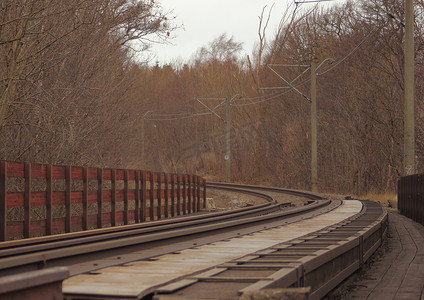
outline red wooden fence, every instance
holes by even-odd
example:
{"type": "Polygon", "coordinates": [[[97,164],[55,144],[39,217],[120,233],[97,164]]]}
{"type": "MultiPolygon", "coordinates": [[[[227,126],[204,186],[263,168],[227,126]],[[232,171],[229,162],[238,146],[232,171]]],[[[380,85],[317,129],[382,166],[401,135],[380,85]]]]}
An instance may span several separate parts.
{"type": "Polygon", "coordinates": [[[79,231],[84,230],[137,223],[152,220],[156,220],[199,211],[206,204],[206,182],[200,176],[158,173],[136,170],[109,169],[82,167],[49,165],[0,161],[0,241],[79,231]]]}

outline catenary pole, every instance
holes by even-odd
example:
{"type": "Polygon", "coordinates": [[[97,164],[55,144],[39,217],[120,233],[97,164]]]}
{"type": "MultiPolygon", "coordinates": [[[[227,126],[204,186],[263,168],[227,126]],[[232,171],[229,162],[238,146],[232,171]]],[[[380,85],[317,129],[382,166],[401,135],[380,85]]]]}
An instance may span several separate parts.
{"type": "Polygon", "coordinates": [[[317,108],[316,85],[316,72],[317,66],[315,60],[311,64],[311,188],[312,192],[318,192],[318,169],[317,148],[317,108]]]}
{"type": "Polygon", "coordinates": [[[229,183],[231,182],[231,99],[227,98],[226,101],[226,118],[225,122],[226,126],[226,154],[225,158],[226,162],[226,182],[229,183]]]}
{"type": "Polygon", "coordinates": [[[414,100],[415,89],[414,64],[414,0],[405,0],[405,13],[406,17],[405,28],[405,46],[404,50],[405,60],[405,75],[404,106],[404,175],[415,174],[415,129],[414,100]]]}

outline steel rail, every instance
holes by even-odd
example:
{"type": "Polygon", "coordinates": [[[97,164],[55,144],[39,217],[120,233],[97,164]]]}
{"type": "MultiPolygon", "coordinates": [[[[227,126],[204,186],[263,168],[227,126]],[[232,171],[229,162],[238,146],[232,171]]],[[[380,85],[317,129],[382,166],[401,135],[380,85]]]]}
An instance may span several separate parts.
{"type": "Polygon", "coordinates": [[[231,191],[252,195],[264,199],[267,203],[225,211],[215,212],[204,214],[189,215],[179,216],[174,218],[151,221],[129,225],[119,226],[69,233],[16,240],[8,241],[0,243],[0,257],[9,255],[8,249],[13,249],[14,252],[19,247],[24,247],[34,250],[46,247],[55,248],[51,245],[64,246],[68,243],[84,243],[90,241],[96,241],[113,237],[111,234],[117,234],[121,236],[152,232],[159,229],[165,230],[170,227],[173,228],[178,224],[182,226],[189,226],[207,222],[213,222],[228,219],[233,219],[247,216],[253,214],[265,213],[286,207],[291,205],[291,202],[282,203],[278,203],[269,195],[257,192],[245,190],[238,188],[232,188],[231,191]],[[35,245],[34,248],[29,248],[31,245],[35,245]],[[60,245],[58,241],[64,241],[60,245]],[[51,246],[46,246],[48,244],[51,246]]]}
{"type": "MultiPolygon", "coordinates": [[[[314,202],[307,206],[286,210],[280,209],[287,204],[281,203],[274,204],[268,203],[257,206],[219,213],[214,213],[205,215],[185,217],[103,229],[99,229],[83,232],[44,237],[0,243],[0,270],[9,269],[13,274],[13,269],[24,265],[37,264],[45,264],[49,261],[61,259],[72,256],[80,255],[113,249],[155,241],[201,233],[258,222],[297,215],[319,209],[332,203],[328,201],[314,202]]],[[[259,192],[245,191],[243,192],[260,196],[270,202],[275,202],[270,196],[259,192]]],[[[242,186],[231,188],[239,193],[242,186]]]]}
{"type": "Polygon", "coordinates": [[[282,193],[302,197],[313,200],[324,200],[324,198],[318,195],[308,192],[303,192],[301,191],[288,189],[272,187],[257,186],[241,184],[229,183],[212,182],[208,182],[206,187],[213,188],[219,188],[228,190],[235,189],[243,189],[246,191],[250,190],[253,191],[264,191],[282,193]]]}

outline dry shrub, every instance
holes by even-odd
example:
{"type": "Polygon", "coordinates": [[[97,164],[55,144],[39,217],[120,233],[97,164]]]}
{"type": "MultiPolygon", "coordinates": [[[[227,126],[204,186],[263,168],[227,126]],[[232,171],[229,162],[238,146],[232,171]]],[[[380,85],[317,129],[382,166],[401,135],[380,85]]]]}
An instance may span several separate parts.
{"type": "Polygon", "coordinates": [[[367,199],[368,199],[379,202],[383,205],[387,207],[389,207],[389,200],[397,205],[397,196],[396,194],[386,193],[381,194],[375,193],[369,193],[364,197],[367,199]]]}

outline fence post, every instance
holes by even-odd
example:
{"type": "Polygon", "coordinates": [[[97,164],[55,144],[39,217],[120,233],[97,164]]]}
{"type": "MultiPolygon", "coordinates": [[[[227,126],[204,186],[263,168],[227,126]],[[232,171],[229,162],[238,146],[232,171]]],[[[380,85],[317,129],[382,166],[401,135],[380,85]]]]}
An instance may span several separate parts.
{"type": "Polygon", "coordinates": [[[190,185],[191,203],[191,212],[195,212],[196,199],[195,190],[195,176],[191,175],[189,175],[190,185]]]}
{"type": "Polygon", "coordinates": [[[157,218],[159,221],[162,217],[162,173],[157,173],[157,179],[158,177],[157,184],[158,185],[157,192],[157,218]]]}
{"type": "Polygon", "coordinates": [[[112,169],[111,172],[111,226],[115,226],[116,224],[116,169],[112,169]]]}
{"type": "Polygon", "coordinates": [[[146,221],[146,212],[147,204],[146,206],[147,200],[147,188],[146,177],[146,173],[147,172],[143,171],[141,173],[142,180],[141,187],[141,199],[140,197],[141,202],[140,209],[141,209],[140,214],[142,223],[146,221]]]}
{"type": "Polygon", "coordinates": [[[8,240],[7,239],[7,228],[6,230],[7,224],[7,201],[6,197],[7,191],[7,162],[5,161],[0,161],[0,242],[8,240]]]}
{"type": "Polygon", "coordinates": [[[169,174],[165,173],[164,175],[165,179],[165,212],[165,218],[168,218],[169,216],[169,174]]]}
{"type": "Polygon", "coordinates": [[[83,171],[83,204],[82,202],[83,206],[82,214],[83,212],[82,219],[82,228],[83,230],[87,230],[88,228],[88,168],[84,166],[83,171]]]}
{"type": "Polygon", "coordinates": [[[201,209],[201,201],[200,184],[200,180],[201,180],[200,176],[197,176],[197,207],[199,212],[201,209]]]}
{"type": "Polygon", "coordinates": [[[174,217],[175,215],[175,174],[171,174],[171,216],[174,217]]]}
{"type": "Polygon", "coordinates": [[[207,203],[206,194],[206,181],[207,180],[203,179],[203,208],[206,208],[206,201],[207,203]]]}
{"type": "Polygon", "coordinates": [[[124,173],[124,225],[128,225],[128,170],[125,170],[124,173]]]}
{"type": "Polygon", "coordinates": [[[25,179],[25,184],[24,205],[24,235],[25,239],[30,237],[31,215],[31,164],[29,163],[25,163],[24,173],[25,179]]]}
{"type": "Polygon", "coordinates": [[[150,221],[154,220],[154,195],[155,187],[154,189],[155,184],[154,179],[154,173],[152,172],[150,172],[150,221]]]}
{"type": "Polygon", "coordinates": [[[191,176],[193,177],[193,211],[195,212],[199,211],[198,207],[197,198],[197,176],[195,175],[191,176]]]}
{"type": "Polygon", "coordinates": [[[65,169],[65,186],[66,184],[65,193],[65,208],[66,212],[65,223],[65,232],[70,234],[71,230],[71,166],[66,166],[65,169]]]}
{"type": "Polygon", "coordinates": [[[52,165],[46,165],[46,235],[51,235],[52,233],[52,200],[53,196],[52,179],[52,165]]]}
{"type": "Polygon", "coordinates": [[[139,223],[140,221],[140,172],[139,170],[135,170],[135,216],[134,223],[139,223]]]}
{"type": "Polygon", "coordinates": [[[191,181],[192,199],[192,212],[196,212],[197,210],[197,192],[196,188],[197,186],[196,181],[196,177],[195,175],[191,175],[191,181]]]}
{"type": "Polygon", "coordinates": [[[181,175],[177,174],[177,215],[181,215],[181,175]]]}
{"type": "Polygon", "coordinates": [[[188,175],[188,188],[187,186],[188,194],[188,206],[187,204],[188,209],[188,213],[191,213],[193,211],[192,194],[192,176],[190,175],[188,175]]]}
{"type": "Polygon", "coordinates": [[[187,180],[187,176],[185,175],[182,176],[183,182],[182,181],[183,187],[183,215],[185,215],[187,211],[187,200],[186,202],[187,196],[187,188],[186,184],[187,180]]]}
{"type": "Polygon", "coordinates": [[[97,228],[102,228],[103,226],[102,218],[103,212],[103,170],[102,168],[98,168],[97,171],[98,182],[97,201],[97,208],[98,212],[97,219],[97,228]]]}

